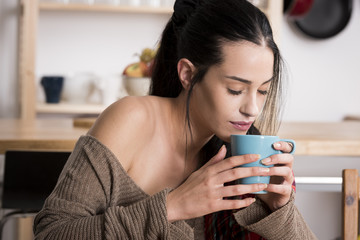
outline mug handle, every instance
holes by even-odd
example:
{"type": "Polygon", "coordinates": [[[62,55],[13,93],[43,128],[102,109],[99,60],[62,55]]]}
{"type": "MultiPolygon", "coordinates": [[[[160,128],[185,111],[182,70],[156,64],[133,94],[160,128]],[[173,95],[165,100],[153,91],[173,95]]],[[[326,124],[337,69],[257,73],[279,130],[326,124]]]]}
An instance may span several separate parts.
{"type": "Polygon", "coordinates": [[[291,152],[288,153],[293,154],[294,154],[296,148],[296,144],[294,140],[290,139],[281,139],[278,141],[288,142],[292,144],[293,146],[293,148],[291,152]]]}

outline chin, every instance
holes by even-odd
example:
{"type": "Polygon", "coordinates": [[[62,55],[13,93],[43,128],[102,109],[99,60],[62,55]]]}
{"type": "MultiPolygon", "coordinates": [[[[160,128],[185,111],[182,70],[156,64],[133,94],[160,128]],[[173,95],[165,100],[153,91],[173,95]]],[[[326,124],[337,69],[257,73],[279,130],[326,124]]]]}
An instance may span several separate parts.
{"type": "Polygon", "coordinates": [[[246,135],[248,131],[249,130],[245,131],[242,131],[234,129],[228,129],[224,131],[221,131],[223,132],[217,134],[215,133],[216,136],[223,141],[227,143],[230,143],[231,141],[231,135],[246,135]]]}

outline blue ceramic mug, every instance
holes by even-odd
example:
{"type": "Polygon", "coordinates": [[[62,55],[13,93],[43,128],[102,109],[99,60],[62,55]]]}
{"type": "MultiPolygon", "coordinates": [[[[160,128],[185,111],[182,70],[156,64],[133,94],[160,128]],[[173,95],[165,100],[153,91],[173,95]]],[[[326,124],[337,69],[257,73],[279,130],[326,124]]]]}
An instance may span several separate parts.
{"type": "MultiPolygon", "coordinates": [[[[232,156],[250,154],[259,154],[261,158],[257,161],[239,166],[240,167],[271,167],[274,165],[265,165],[261,163],[261,160],[275,154],[281,154],[282,152],[274,149],[273,144],[280,141],[292,143],[294,149],[289,153],[293,154],[295,150],[295,141],[290,139],[281,139],[277,136],[253,135],[231,135],[231,148],[232,156]]],[[[264,183],[269,184],[270,176],[254,176],[243,178],[238,180],[237,183],[242,184],[247,184],[264,183]]],[[[264,190],[263,191],[255,192],[257,194],[263,194],[268,192],[264,190]]]]}
{"type": "Polygon", "coordinates": [[[44,89],[46,100],[47,103],[59,103],[63,86],[64,81],[64,77],[62,76],[44,76],[41,78],[41,82],[40,82],[44,89]]]}

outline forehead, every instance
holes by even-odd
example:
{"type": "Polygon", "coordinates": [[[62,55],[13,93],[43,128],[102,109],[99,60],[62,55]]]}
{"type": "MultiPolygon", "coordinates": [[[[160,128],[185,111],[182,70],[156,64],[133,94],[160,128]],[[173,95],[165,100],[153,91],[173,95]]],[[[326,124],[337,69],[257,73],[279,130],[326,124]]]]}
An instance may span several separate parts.
{"type": "Polygon", "coordinates": [[[224,43],[222,48],[223,58],[223,62],[218,66],[223,70],[225,74],[236,76],[253,81],[262,81],[270,79],[273,75],[274,54],[270,48],[264,45],[257,45],[250,42],[245,41],[238,43],[224,43]]]}

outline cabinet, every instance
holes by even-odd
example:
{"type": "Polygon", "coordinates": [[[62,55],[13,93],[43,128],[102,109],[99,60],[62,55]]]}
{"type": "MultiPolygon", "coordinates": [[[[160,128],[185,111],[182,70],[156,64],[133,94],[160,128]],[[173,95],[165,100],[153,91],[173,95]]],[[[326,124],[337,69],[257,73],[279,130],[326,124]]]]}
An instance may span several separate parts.
{"type": "MultiPolygon", "coordinates": [[[[37,103],[36,84],[36,56],[37,30],[40,11],[75,11],[100,12],[136,14],[168,14],[170,18],[172,11],[172,7],[146,7],[134,6],[97,4],[91,5],[70,3],[66,4],[51,2],[39,2],[39,0],[21,0],[20,30],[19,41],[19,65],[20,91],[20,104],[21,108],[20,117],[27,120],[35,119],[38,113],[43,113],[54,114],[58,113],[65,114],[98,114],[107,106],[89,104],[83,105],[67,104],[63,103],[57,104],[53,104],[37,103]]],[[[278,41],[280,38],[280,26],[282,14],[282,1],[259,0],[257,1],[252,1],[255,5],[261,2],[261,8],[269,18],[273,28],[275,37],[278,41]]]]}

